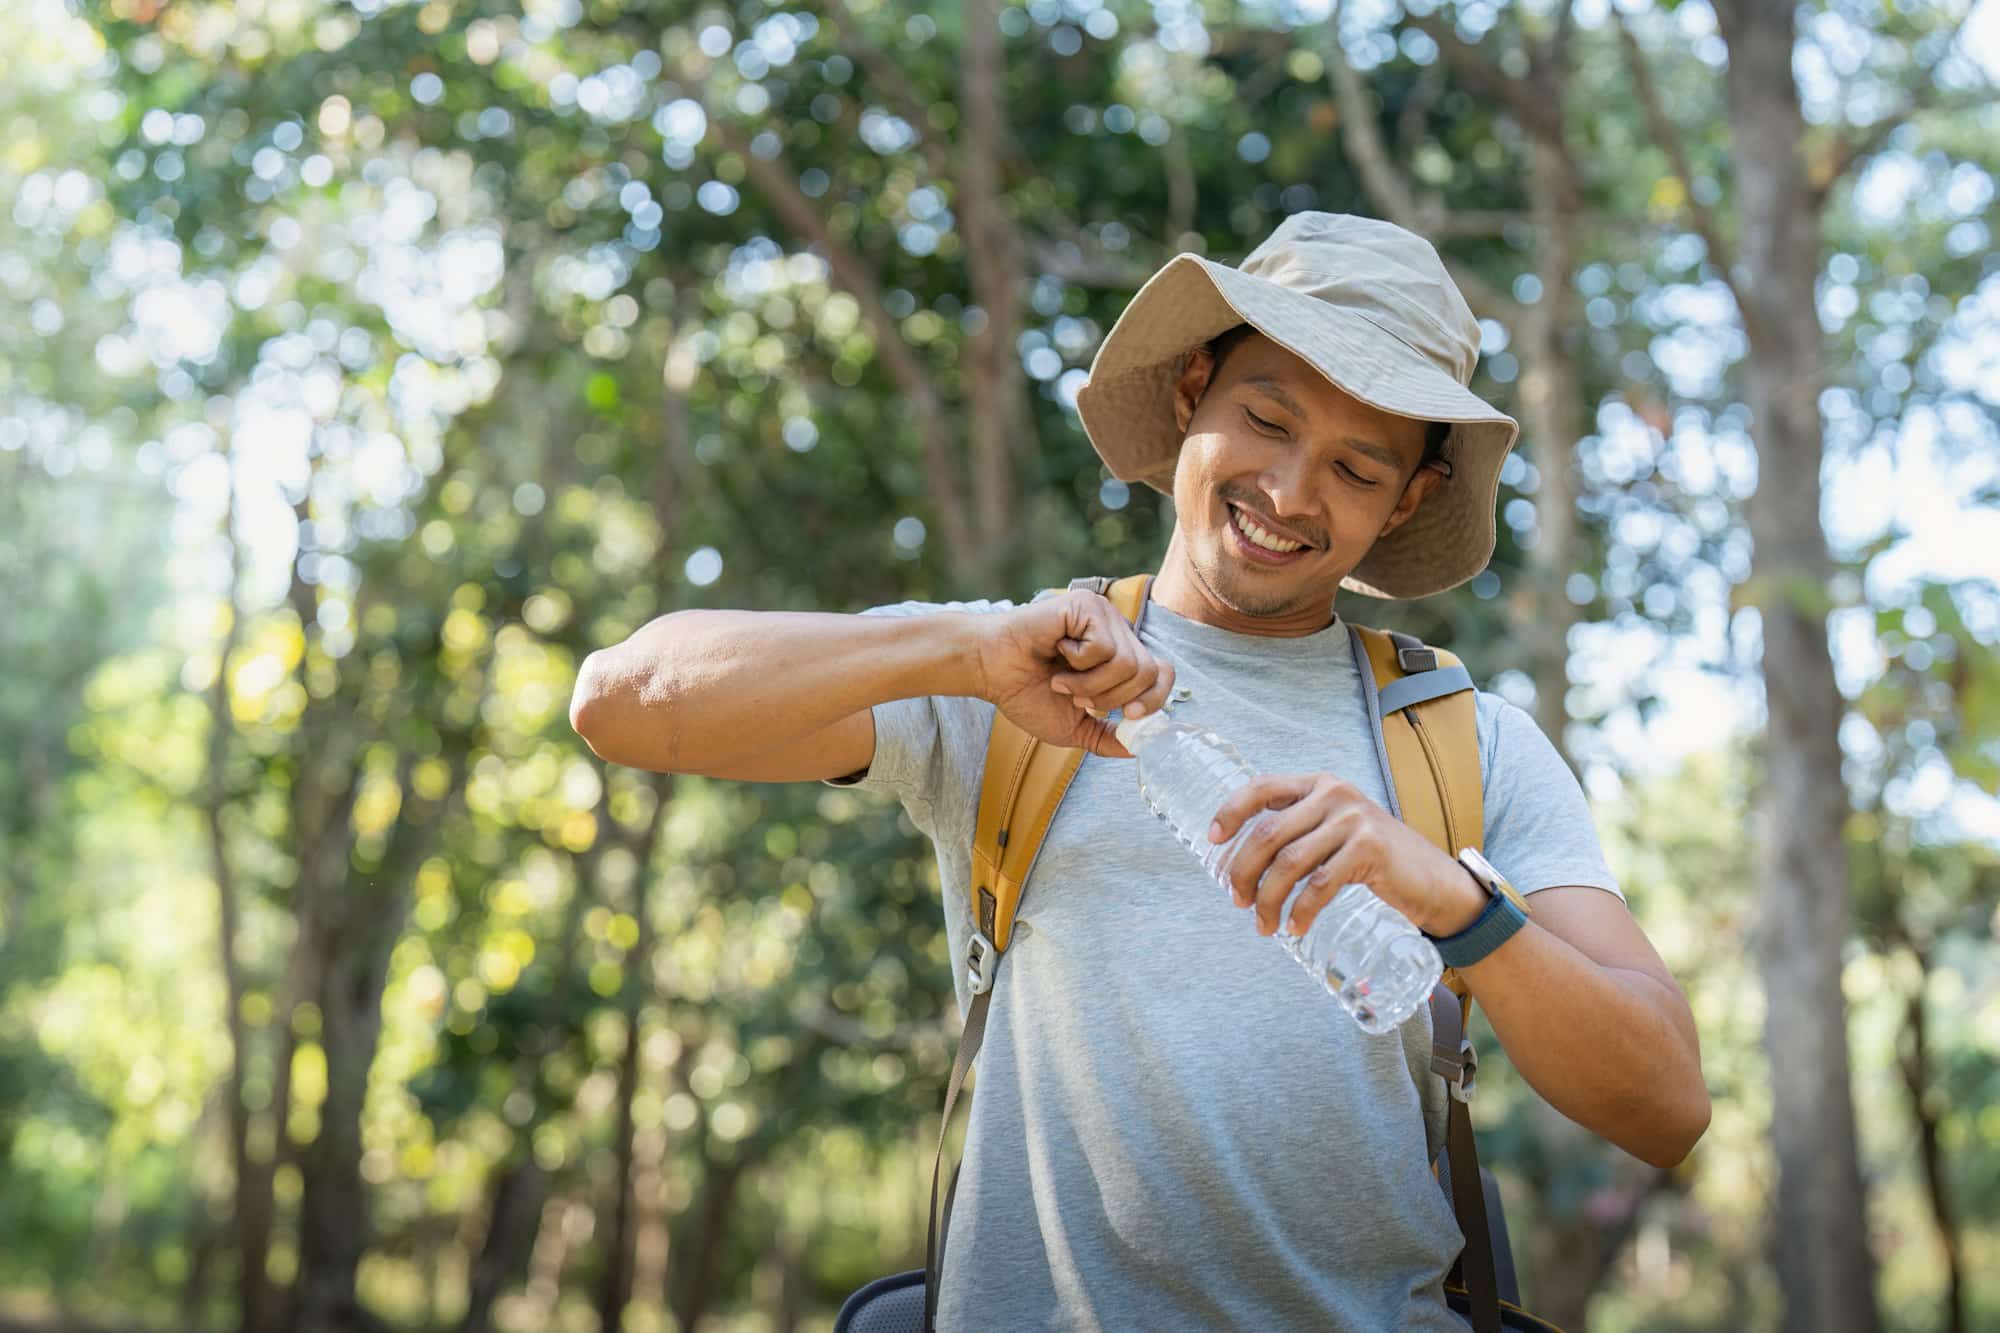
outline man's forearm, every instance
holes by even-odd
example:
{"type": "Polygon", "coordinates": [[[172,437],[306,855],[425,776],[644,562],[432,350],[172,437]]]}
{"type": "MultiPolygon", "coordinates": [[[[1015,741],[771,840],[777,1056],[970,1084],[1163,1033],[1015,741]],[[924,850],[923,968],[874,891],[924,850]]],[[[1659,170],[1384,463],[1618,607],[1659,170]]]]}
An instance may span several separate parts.
{"type": "Polygon", "coordinates": [[[694,772],[804,737],[866,707],[900,698],[973,693],[979,688],[973,624],[969,613],[942,613],[910,617],[724,610],[677,612],[652,621],[618,645],[589,654],[579,671],[572,717],[580,733],[616,737],[623,761],[665,772],[694,772]]]}
{"type": "Polygon", "coordinates": [[[1601,965],[1532,919],[1512,937],[1461,974],[1517,1070],[1555,1109],[1632,1154],[1656,1166],[1670,1166],[1684,1159],[1709,1123],[1710,1103],[1699,1065],[1698,1040],[1686,1002],[1677,990],[1649,973],[1601,965]]]}

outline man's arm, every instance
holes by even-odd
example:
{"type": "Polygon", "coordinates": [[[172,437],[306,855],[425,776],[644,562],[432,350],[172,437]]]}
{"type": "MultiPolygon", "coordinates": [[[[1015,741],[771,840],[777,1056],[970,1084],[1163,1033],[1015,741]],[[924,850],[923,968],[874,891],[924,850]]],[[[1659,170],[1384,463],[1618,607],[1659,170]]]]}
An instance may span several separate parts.
{"type": "MultiPolygon", "coordinates": [[[[1554,887],[1532,894],[1530,921],[1491,954],[1459,971],[1517,1070],[1551,1105],[1576,1122],[1652,1165],[1668,1168],[1684,1159],[1710,1123],[1711,1104],[1700,1066],[1698,1034],[1686,997],[1621,899],[1592,887],[1554,887]]],[[[1469,922],[1484,908],[1484,891],[1463,871],[1465,895],[1457,923],[1469,922]]]]}
{"type": "Polygon", "coordinates": [[[618,645],[589,654],[579,671],[570,712],[572,726],[599,758],[652,771],[765,781],[803,781],[841,777],[868,767],[875,749],[872,705],[899,698],[975,693],[979,681],[974,616],[966,613],[889,617],[812,613],[693,610],[658,617],[618,645]]]}
{"type": "MultiPolygon", "coordinates": [[[[1500,947],[1460,972],[1520,1074],[1557,1110],[1644,1161],[1663,1168],[1683,1160],[1709,1124],[1710,1107],[1692,1015],[1683,994],[1619,897],[1596,887],[1545,888],[1531,895],[1532,918],[1500,947]]],[[[1232,892],[1239,905],[1255,908],[1259,933],[1270,934],[1295,883],[1302,886],[1289,915],[1292,930],[1301,935],[1342,885],[1360,881],[1428,934],[1443,938],[1467,928],[1486,906],[1486,892],[1462,865],[1336,774],[1262,774],[1224,800],[1209,840],[1226,843],[1251,816],[1267,808],[1277,813],[1254,828],[1229,862],[1232,892]]]]}
{"type": "Polygon", "coordinates": [[[1131,757],[1086,706],[1161,708],[1173,686],[1174,668],[1145,647],[1131,623],[1101,594],[1074,590],[997,613],[963,612],[887,615],[695,610],[659,617],[614,647],[589,654],[580,668],[570,711],[571,725],[601,759],[655,771],[757,781],[804,781],[842,777],[870,767],[875,753],[873,706],[899,699],[954,695],[984,698],[1039,740],[1117,758],[1131,757]]]}

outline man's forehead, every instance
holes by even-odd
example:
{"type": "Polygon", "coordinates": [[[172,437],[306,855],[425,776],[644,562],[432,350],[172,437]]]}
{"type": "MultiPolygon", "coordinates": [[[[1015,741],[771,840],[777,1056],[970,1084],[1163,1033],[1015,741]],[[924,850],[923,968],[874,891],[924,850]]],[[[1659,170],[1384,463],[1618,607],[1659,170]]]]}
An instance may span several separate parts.
{"type": "Polygon", "coordinates": [[[1252,333],[1230,357],[1224,369],[1225,375],[1239,382],[1260,381],[1286,391],[1303,405],[1312,406],[1317,402],[1345,400],[1367,408],[1331,382],[1309,363],[1275,341],[1259,333],[1252,333]]]}

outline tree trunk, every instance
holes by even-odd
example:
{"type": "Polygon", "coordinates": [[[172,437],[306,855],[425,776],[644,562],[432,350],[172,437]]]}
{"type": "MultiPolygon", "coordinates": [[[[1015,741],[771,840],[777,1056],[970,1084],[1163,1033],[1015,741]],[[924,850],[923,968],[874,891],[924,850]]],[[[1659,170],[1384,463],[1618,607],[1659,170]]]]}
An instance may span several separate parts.
{"type": "MultiPolygon", "coordinates": [[[[634,1099],[638,1090],[642,1041],[640,1005],[627,1005],[625,1044],[619,1068],[617,1093],[618,1117],[614,1145],[615,1163],[612,1216],[605,1237],[605,1260],[597,1301],[600,1333],[618,1333],[622,1326],[623,1313],[632,1295],[636,1234],[633,1189],[634,1099]]],[[[635,958],[650,941],[649,933],[642,923],[635,958]]],[[[637,984],[628,978],[627,985],[637,990],[637,984]]]]}
{"type": "Polygon", "coordinates": [[[242,1333],[263,1333],[273,1327],[272,1293],[266,1270],[273,1212],[268,1154],[260,1161],[251,1144],[251,1117],[244,1098],[250,1039],[243,1013],[246,983],[236,949],[241,927],[240,896],[227,843],[223,812],[230,798],[227,771],[230,740],[235,730],[230,706],[229,665],[240,634],[240,608],[236,590],[242,557],[233,527],[238,505],[233,464],[224,449],[230,482],[223,526],[230,551],[227,590],[227,627],[219,647],[215,679],[210,689],[206,780],[202,808],[218,905],[218,955],[225,986],[226,1022],[231,1054],[225,1093],[233,1173],[235,1239],[238,1253],[238,1326],[242,1333]]]}
{"type": "Polygon", "coordinates": [[[1017,460],[1026,440],[1026,383],[1016,345],[1020,324],[1021,242],[1007,209],[999,171],[1008,136],[1003,88],[1004,54],[996,0],[969,0],[964,12],[965,30],[960,92],[964,121],[959,141],[958,202],[971,295],[986,317],[985,325],[968,340],[968,416],[979,542],[979,573],[996,576],[1016,538],[1017,460]]]}
{"type": "MultiPolygon", "coordinates": [[[[489,1333],[493,1305],[502,1288],[525,1271],[549,1192],[549,1178],[530,1154],[502,1173],[495,1188],[488,1229],[469,1279],[468,1306],[458,1333],[489,1333]]],[[[604,1333],[616,1326],[605,1325],[604,1333]]]]}
{"type": "MultiPolygon", "coordinates": [[[[520,1160],[496,1171],[487,1232],[470,1278],[468,1307],[458,1333],[488,1333],[493,1305],[503,1287],[526,1272],[553,1182],[525,1147],[520,1160]]],[[[598,897],[593,891],[604,844],[600,840],[573,859],[572,889],[559,935],[550,1009],[556,1016],[571,1014],[576,946],[584,911],[598,897]]],[[[551,1023],[541,1041],[523,1043],[515,1067],[515,1090],[534,1096],[538,1065],[562,1046],[570,1032],[551,1023]]],[[[552,1108],[537,1098],[531,1118],[517,1133],[516,1143],[531,1145],[535,1131],[545,1122],[552,1108]]]]}
{"type": "Polygon", "coordinates": [[[1821,249],[1820,222],[1802,158],[1804,129],[1793,72],[1795,13],[1790,0],[1739,0],[1718,9],[1729,58],[1726,79],[1736,166],[1734,181],[1741,237],[1737,281],[1750,348],[1744,377],[1759,462],[1759,485],[1748,506],[1755,549],[1752,580],[1762,615],[1763,671],[1768,717],[1760,807],[1763,898],[1756,942],[1767,1001],[1766,1039],[1773,1090],[1773,1138],[1779,1170],[1774,1247],[1779,1288],[1786,1294],[1785,1333],[1838,1333],[1879,1328],[1852,1098],[1840,954],[1849,932],[1849,865],[1842,832],[1848,810],[1837,733],[1844,709],[1830,663],[1824,590],[1831,567],[1821,521],[1822,438],[1818,413],[1824,352],[1814,293],[1821,249]]]}
{"type": "Polygon", "coordinates": [[[740,1146],[738,1156],[726,1162],[706,1159],[698,1194],[670,1250],[673,1257],[669,1271],[669,1303],[677,1328],[692,1329],[716,1298],[723,1242],[735,1204],[739,1184],[750,1162],[740,1146]]]}
{"type": "Polygon", "coordinates": [[[435,842],[447,809],[458,801],[465,778],[462,762],[456,766],[447,794],[436,803],[415,798],[411,785],[414,756],[406,752],[399,760],[396,778],[404,803],[379,868],[363,880],[357,873],[344,884],[336,898],[319,906],[326,923],[317,969],[322,982],[318,997],[328,1087],[318,1136],[302,1156],[303,1190],[299,1214],[300,1272],[289,1333],[336,1333],[380,1327],[357,1303],[354,1275],[368,1242],[367,1192],[361,1176],[361,1115],[381,1025],[381,1001],[390,955],[405,920],[405,887],[435,842]]]}
{"type": "Polygon", "coordinates": [[[653,935],[650,913],[651,857],[675,786],[672,775],[650,775],[656,796],[647,829],[632,848],[635,862],[633,903],[637,932],[626,970],[623,1004],[626,1029],[617,1087],[618,1118],[614,1148],[616,1163],[613,1214],[605,1236],[606,1258],[598,1297],[599,1333],[617,1333],[622,1326],[623,1313],[632,1296],[638,1224],[633,1175],[635,1124],[634,1103],[640,1083],[644,998],[651,992],[653,935]]]}
{"type": "Polygon", "coordinates": [[[376,929],[328,932],[321,961],[325,980],[319,999],[322,1022],[320,1038],[327,1068],[327,1091],[317,1136],[301,1157],[304,1187],[300,1205],[300,1274],[293,1328],[300,1333],[338,1333],[377,1326],[356,1302],[355,1273],[368,1242],[366,1189],[361,1176],[361,1116],[380,1027],[380,1003],[388,954],[401,914],[387,911],[385,902],[355,900],[351,910],[376,929]]]}
{"type": "Polygon", "coordinates": [[[1909,1048],[1899,1061],[1918,1130],[1918,1149],[1932,1212],[1946,1263],[1947,1279],[1947,1333],[1965,1333],[1968,1328],[1963,1256],[1941,1143],[1939,1116],[1933,1111],[1930,1096],[1932,1076],[1925,995],[1929,976],[1928,959],[1922,952],[1917,953],[1918,983],[1906,1001],[1906,1030],[1909,1035],[1909,1048]]]}
{"type": "MultiPolygon", "coordinates": [[[[1536,505],[1540,538],[1527,555],[1538,601],[1530,666],[1536,688],[1536,721],[1545,735],[1566,757],[1568,633],[1578,617],[1567,592],[1567,578],[1582,565],[1577,547],[1575,448],[1580,435],[1582,384],[1574,350],[1579,324],[1575,278],[1580,242],[1576,220],[1577,189],[1570,160],[1562,146],[1537,138],[1531,143],[1531,204],[1539,226],[1537,272],[1542,288],[1539,301],[1523,308],[1519,329],[1520,405],[1525,438],[1531,443],[1540,477],[1536,505]]],[[[1556,88],[1566,71],[1555,71],[1556,88]]]]}

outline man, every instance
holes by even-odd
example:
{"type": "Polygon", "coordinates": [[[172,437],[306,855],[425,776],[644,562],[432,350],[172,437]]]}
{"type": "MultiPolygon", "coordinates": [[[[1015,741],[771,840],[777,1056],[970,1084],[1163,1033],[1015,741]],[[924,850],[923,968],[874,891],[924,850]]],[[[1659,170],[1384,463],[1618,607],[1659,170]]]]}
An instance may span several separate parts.
{"type": "MultiPolygon", "coordinates": [[[[1182,254],[1149,280],[1106,339],[1077,403],[1088,434],[1114,473],[1172,495],[1177,522],[1140,628],[1085,591],[1012,601],[889,605],[855,616],[693,611],[666,617],[584,663],[571,716],[596,753],[619,763],[747,780],[825,780],[893,793],[936,843],[954,957],[970,935],[969,862],[985,747],[996,707],[1037,737],[1088,751],[1044,842],[995,991],[941,1282],[940,1328],[1462,1329],[1440,1289],[1463,1238],[1428,1168],[1443,1136],[1442,1082],[1427,1073],[1430,1016],[1422,1009],[1397,1034],[1371,1038],[1269,939],[1289,889],[1310,875],[1289,925],[1301,933],[1335,887],[1357,879],[1431,935],[1450,941],[1482,915],[1489,898],[1473,874],[1388,814],[1363,694],[1334,600],[1340,586],[1397,598],[1433,595],[1471,578],[1491,557],[1499,469],[1517,426],[1470,392],[1479,328],[1429,243],[1386,222],[1308,212],[1288,219],[1236,269],[1182,254]],[[1262,808],[1275,810],[1235,861],[1233,904],[1148,810],[1107,719],[1161,708],[1229,736],[1268,774],[1223,807],[1217,840],[1262,808]]],[[[1681,991],[1631,917],[1603,860],[1578,783],[1526,713],[1482,692],[1475,703],[1484,783],[1485,855],[1532,902],[1533,918],[1461,971],[1519,1073],[1560,1111],[1658,1166],[1684,1158],[1710,1116],[1692,1018],[1681,991]]]]}

